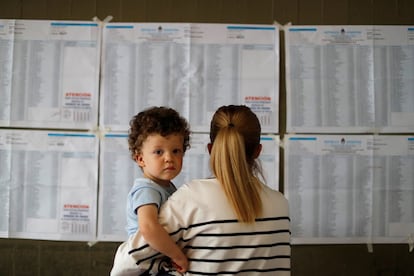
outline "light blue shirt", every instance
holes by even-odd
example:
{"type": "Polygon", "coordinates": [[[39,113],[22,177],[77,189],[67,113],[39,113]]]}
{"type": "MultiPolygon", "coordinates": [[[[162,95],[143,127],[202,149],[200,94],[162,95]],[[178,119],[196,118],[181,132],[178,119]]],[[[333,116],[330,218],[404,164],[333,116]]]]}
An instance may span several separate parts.
{"type": "Polygon", "coordinates": [[[167,200],[170,195],[176,191],[176,187],[171,183],[169,187],[164,187],[156,183],[149,179],[145,178],[138,178],[134,180],[134,184],[128,194],[126,211],[127,213],[127,224],[126,229],[129,237],[139,229],[137,214],[137,209],[141,206],[149,204],[156,204],[158,209],[167,200]]]}

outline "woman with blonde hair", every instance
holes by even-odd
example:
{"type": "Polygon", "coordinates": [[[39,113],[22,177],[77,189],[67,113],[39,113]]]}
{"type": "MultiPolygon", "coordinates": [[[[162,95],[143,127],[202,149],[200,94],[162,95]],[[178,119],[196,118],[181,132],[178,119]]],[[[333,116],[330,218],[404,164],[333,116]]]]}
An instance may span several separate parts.
{"type": "MultiPolygon", "coordinates": [[[[290,275],[290,220],[288,214],[288,203],[285,197],[279,192],[271,189],[260,180],[261,171],[257,161],[262,148],[260,141],[261,128],[258,118],[247,106],[239,105],[221,106],[215,113],[211,121],[209,150],[210,154],[210,165],[214,178],[192,180],[178,189],[160,209],[159,220],[166,230],[182,249],[189,261],[189,268],[185,275],[290,275]]],[[[112,275],[123,275],[130,265],[146,267],[157,272],[159,265],[154,265],[161,254],[150,248],[138,232],[134,238],[120,246],[117,252],[112,275]]]]}

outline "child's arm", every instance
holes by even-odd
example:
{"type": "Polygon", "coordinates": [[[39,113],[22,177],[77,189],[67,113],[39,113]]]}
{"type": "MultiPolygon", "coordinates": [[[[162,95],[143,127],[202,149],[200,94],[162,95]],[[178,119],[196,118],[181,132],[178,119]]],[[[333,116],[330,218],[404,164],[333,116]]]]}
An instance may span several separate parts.
{"type": "Polygon", "coordinates": [[[138,208],[137,213],[139,224],[139,230],[143,237],[149,244],[152,248],[158,251],[171,258],[172,261],[179,266],[177,270],[182,273],[188,271],[188,261],[186,257],[182,251],[172,239],[162,226],[158,223],[158,211],[157,206],[153,204],[143,205],[138,208]]]}

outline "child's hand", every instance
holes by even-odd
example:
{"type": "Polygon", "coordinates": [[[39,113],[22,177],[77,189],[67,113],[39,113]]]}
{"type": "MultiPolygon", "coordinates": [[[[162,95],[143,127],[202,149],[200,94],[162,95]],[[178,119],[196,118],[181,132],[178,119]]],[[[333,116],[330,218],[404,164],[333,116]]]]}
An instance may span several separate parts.
{"type": "Polygon", "coordinates": [[[172,264],[175,269],[181,273],[185,273],[188,269],[189,263],[188,264],[188,260],[184,255],[183,258],[176,259],[172,260],[172,264]]]}

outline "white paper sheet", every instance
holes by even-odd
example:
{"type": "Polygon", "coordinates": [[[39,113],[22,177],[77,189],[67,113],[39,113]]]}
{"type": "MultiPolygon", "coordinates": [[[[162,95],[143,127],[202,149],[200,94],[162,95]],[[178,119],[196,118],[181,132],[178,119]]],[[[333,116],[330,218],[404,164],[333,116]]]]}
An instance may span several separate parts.
{"type": "Polygon", "coordinates": [[[76,132],[20,130],[14,130],[0,129],[0,237],[58,240],[95,241],[96,235],[97,186],[98,166],[98,138],[93,134],[76,132]]]}
{"type": "Polygon", "coordinates": [[[410,132],[414,131],[414,27],[406,26],[292,26],[285,30],[286,54],[287,121],[287,133],[361,133],[410,132]]]}
{"type": "Polygon", "coordinates": [[[109,23],[104,25],[103,36],[102,89],[100,127],[113,131],[127,131],[130,118],[146,107],[165,105],[174,108],[189,120],[193,131],[207,132],[212,114],[220,105],[237,104],[245,104],[252,108],[261,121],[263,133],[278,133],[279,78],[279,40],[278,29],[271,25],[200,24],[162,23],[109,23]]]}
{"type": "Polygon", "coordinates": [[[99,74],[101,29],[100,25],[93,22],[71,21],[22,20],[0,20],[0,126],[9,127],[83,129],[96,129],[98,117],[99,74]]]}
{"type": "Polygon", "coordinates": [[[285,192],[290,204],[290,214],[292,221],[292,241],[297,244],[304,243],[399,243],[406,242],[409,235],[414,233],[414,186],[414,138],[407,136],[339,135],[286,135],[285,140],[285,192]]]}

